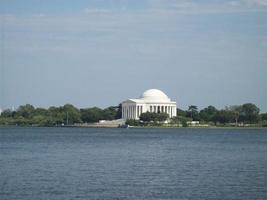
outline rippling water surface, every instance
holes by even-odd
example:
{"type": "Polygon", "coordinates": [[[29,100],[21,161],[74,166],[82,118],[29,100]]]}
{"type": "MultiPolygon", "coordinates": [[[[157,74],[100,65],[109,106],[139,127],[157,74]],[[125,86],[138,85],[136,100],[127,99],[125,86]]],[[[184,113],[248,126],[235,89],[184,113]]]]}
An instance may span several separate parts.
{"type": "Polygon", "coordinates": [[[0,200],[6,200],[17,199],[21,200],[38,199],[160,199],[229,199],[238,200],[267,199],[267,129],[106,129],[52,128],[0,128],[0,200]]]}

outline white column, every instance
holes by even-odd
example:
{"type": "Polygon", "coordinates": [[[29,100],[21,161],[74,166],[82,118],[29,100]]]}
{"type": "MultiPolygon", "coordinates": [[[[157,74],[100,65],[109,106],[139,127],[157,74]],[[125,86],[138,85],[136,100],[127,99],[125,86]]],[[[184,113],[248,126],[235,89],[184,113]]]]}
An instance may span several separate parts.
{"type": "Polygon", "coordinates": [[[128,106],[125,106],[125,117],[127,120],[128,116],[128,106]]]}
{"type": "Polygon", "coordinates": [[[129,104],[127,107],[127,119],[129,119],[129,112],[130,114],[129,108],[129,104]]]}
{"type": "Polygon", "coordinates": [[[132,119],[132,106],[130,106],[130,119],[132,119]]]}

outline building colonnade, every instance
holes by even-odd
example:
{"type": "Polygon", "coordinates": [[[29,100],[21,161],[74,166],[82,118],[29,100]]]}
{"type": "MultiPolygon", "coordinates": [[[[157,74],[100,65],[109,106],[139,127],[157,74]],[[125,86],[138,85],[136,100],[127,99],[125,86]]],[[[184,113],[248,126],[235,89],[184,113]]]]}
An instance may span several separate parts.
{"type": "Polygon", "coordinates": [[[176,116],[176,105],[164,104],[166,105],[160,104],[141,105],[136,105],[132,104],[134,105],[126,105],[122,107],[122,118],[125,119],[139,119],[140,115],[143,113],[147,112],[162,113],[167,113],[169,116],[171,118],[175,116],[176,116]]]}

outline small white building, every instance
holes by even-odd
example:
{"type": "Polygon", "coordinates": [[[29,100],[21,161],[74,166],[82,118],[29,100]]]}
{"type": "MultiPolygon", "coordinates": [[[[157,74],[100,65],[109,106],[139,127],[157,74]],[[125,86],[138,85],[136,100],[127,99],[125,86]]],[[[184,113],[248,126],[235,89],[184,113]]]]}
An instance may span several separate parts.
{"type": "Polygon", "coordinates": [[[170,119],[171,118],[176,116],[176,102],[171,100],[165,93],[160,90],[156,89],[150,89],[146,91],[137,99],[127,99],[126,101],[122,102],[122,118],[125,119],[139,119],[141,113],[149,112],[153,112],[158,113],[164,112],[168,114],[169,114],[170,119]]]}

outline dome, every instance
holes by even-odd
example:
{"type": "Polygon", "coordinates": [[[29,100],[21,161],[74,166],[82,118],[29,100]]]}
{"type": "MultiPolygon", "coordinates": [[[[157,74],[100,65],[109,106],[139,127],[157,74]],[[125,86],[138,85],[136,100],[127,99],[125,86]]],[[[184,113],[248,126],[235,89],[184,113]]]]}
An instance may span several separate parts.
{"type": "Polygon", "coordinates": [[[170,100],[166,94],[160,90],[156,89],[150,89],[146,91],[141,95],[140,99],[141,97],[144,101],[145,100],[152,102],[170,102],[170,100]]]}

